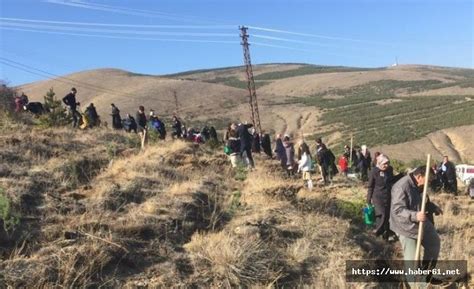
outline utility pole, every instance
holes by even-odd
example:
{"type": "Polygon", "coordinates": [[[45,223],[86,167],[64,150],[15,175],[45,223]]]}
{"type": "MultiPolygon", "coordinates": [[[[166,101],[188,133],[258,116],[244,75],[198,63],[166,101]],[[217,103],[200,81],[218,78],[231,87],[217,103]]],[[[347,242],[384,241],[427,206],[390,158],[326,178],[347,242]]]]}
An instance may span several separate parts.
{"type": "Polygon", "coordinates": [[[258,105],[255,85],[252,67],[250,56],[250,53],[248,39],[249,36],[247,32],[248,28],[244,26],[240,26],[239,28],[241,32],[240,36],[242,39],[241,45],[243,46],[244,61],[246,68],[247,82],[247,86],[249,94],[249,102],[251,110],[251,116],[254,127],[261,134],[261,125],[259,115],[258,105]]]}

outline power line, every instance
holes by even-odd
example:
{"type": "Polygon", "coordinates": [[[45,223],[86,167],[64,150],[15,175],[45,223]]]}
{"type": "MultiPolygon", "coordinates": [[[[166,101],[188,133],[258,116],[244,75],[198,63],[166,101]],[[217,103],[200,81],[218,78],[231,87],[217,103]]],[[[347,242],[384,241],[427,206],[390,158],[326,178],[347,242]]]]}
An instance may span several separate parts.
{"type": "Polygon", "coordinates": [[[53,29],[61,31],[91,32],[100,33],[132,34],[135,35],[157,35],[180,36],[205,37],[235,37],[235,35],[230,33],[215,33],[183,32],[154,31],[130,30],[104,29],[87,28],[79,27],[70,27],[54,25],[40,24],[32,24],[16,23],[0,22],[1,26],[11,27],[45,29],[53,29]]]}
{"type": "Polygon", "coordinates": [[[46,0],[46,2],[81,8],[103,11],[116,13],[128,15],[139,16],[152,17],[173,20],[188,22],[214,23],[218,23],[213,19],[211,20],[207,18],[174,14],[162,12],[146,10],[129,8],[86,2],[85,1],[77,2],[61,0],[46,0]]]}
{"type": "Polygon", "coordinates": [[[58,24],[66,25],[87,26],[111,27],[115,27],[144,28],[149,29],[155,28],[176,29],[233,29],[236,27],[233,25],[151,25],[129,24],[106,23],[86,22],[78,22],[62,21],[40,20],[32,19],[16,18],[0,17],[0,20],[19,22],[35,23],[58,24]]]}
{"type": "Polygon", "coordinates": [[[4,27],[0,26],[0,29],[6,30],[19,31],[39,33],[46,34],[53,34],[62,35],[79,36],[88,37],[103,38],[112,39],[135,40],[155,41],[168,42],[180,42],[203,43],[211,43],[232,44],[236,44],[238,41],[222,40],[211,40],[189,39],[165,38],[155,38],[137,37],[119,36],[105,35],[82,33],[61,32],[57,31],[46,31],[30,29],[16,28],[4,27]]]}
{"type": "Polygon", "coordinates": [[[277,29],[262,27],[253,26],[249,26],[249,28],[251,28],[255,30],[278,33],[294,35],[296,36],[311,37],[324,39],[331,40],[347,41],[354,42],[358,42],[374,44],[389,45],[393,45],[393,44],[382,42],[365,40],[341,37],[332,36],[316,34],[305,33],[290,31],[277,29]]]}

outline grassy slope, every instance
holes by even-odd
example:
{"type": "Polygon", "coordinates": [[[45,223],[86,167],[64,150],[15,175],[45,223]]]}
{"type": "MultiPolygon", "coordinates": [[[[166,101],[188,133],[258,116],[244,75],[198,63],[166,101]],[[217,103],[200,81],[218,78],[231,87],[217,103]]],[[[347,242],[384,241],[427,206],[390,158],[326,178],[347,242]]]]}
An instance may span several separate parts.
{"type": "MultiPolygon", "coordinates": [[[[339,147],[353,134],[357,143],[371,146],[402,143],[415,140],[442,129],[474,124],[474,70],[426,66],[403,66],[389,69],[381,68],[368,69],[364,68],[335,67],[299,64],[269,64],[255,66],[254,71],[262,121],[267,131],[285,132],[327,137],[331,145],[339,147]],[[308,109],[315,112],[303,127],[300,122],[308,115],[308,109]]],[[[80,89],[79,98],[85,105],[93,101],[105,119],[109,118],[109,103],[114,101],[124,112],[134,113],[138,104],[144,104],[146,108],[154,108],[161,115],[171,115],[175,109],[173,91],[177,92],[182,109],[180,115],[189,120],[197,120],[196,124],[218,121],[220,127],[229,120],[248,120],[247,87],[242,66],[194,71],[163,77],[149,76],[108,69],[81,73],[67,76],[74,80],[103,87],[114,87],[106,91],[96,91],[76,85],[80,89]]],[[[46,89],[53,85],[60,98],[68,90],[69,84],[51,81],[22,86],[32,99],[41,100],[46,89]]],[[[469,154],[466,159],[474,159],[469,154]]]]}
{"type": "MultiPolygon", "coordinates": [[[[346,259],[399,257],[397,246],[388,246],[368,235],[361,223],[360,210],[363,203],[364,188],[357,184],[339,180],[330,188],[317,187],[311,193],[302,188],[300,179],[284,179],[277,163],[257,157],[257,170],[249,174],[242,170],[232,171],[224,155],[207,147],[195,147],[187,143],[170,141],[150,146],[144,153],[137,150],[137,137],[105,130],[76,132],[67,129],[39,130],[24,126],[4,130],[0,137],[1,151],[0,184],[14,204],[14,211],[20,218],[20,225],[6,236],[2,230],[0,237],[2,242],[0,268],[0,287],[23,287],[52,286],[95,287],[143,286],[156,287],[189,286],[222,288],[239,286],[259,288],[271,285],[284,288],[308,285],[319,287],[345,288],[344,263],[346,259]]],[[[460,259],[472,258],[473,254],[470,244],[474,228],[467,198],[442,195],[432,197],[441,204],[446,214],[436,220],[442,236],[442,258],[460,259]]]]}

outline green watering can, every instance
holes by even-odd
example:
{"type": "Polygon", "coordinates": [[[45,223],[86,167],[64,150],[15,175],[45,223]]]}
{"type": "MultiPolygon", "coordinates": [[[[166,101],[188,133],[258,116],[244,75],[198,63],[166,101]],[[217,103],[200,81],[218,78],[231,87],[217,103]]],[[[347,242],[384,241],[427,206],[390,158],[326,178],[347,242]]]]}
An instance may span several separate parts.
{"type": "Polygon", "coordinates": [[[373,226],[375,222],[375,210],[373,205],[371,204],[367,204],[366,207],[364,207],[363,211],[364,223],[369,226],[373,226]]]}

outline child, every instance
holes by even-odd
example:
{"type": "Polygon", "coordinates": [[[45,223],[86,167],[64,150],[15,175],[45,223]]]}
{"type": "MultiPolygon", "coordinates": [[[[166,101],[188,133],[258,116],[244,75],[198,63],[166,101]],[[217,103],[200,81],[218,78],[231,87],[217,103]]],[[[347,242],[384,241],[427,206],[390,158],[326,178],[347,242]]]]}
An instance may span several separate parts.
{"type": "Polygon", "coordinates": [[[304,142],[302,142],[299,147],[298,150],[298,172],[302,172],[303,181],[306,182],[309,191],[311,191],[313,187],[312,178],[311,180],[312,159],[308,145],[304,142]]]}
{"type": "Polygon", "coordinates": [[[341,174],[347,177],[348,171],[348,160],[345,154],[341,155],[339,160],[338,163],[340,168],[341,174]]]}

